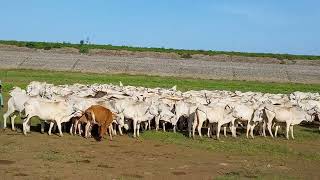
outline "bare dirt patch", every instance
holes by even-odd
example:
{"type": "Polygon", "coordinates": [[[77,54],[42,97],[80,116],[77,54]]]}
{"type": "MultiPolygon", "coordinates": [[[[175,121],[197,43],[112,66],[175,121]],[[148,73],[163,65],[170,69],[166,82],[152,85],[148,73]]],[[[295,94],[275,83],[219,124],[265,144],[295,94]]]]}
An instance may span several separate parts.
{"type": "MultiPolygon", "coordinates": [[[[45,178],[50,177],[50,179],[73,179],[79,177],[86,179],[119,179],[201,179],[224,178],[293,178],[291,177],[312,179],[320,176],[318,169],[319,160],[306,160],[302,158],[280,157],[275,157],[271,154],[263,154],[246,156],[240,153],[215,152],[190,146],[178,145],[162,142],[158,140],[134,139],[127,135],[121,136],[116,136],[113,141],[105,139],[101,142],[97,142],[93,139],[87,139],[77,136],[71,136],[65,133],[64,137],[49,136],[35,132],[27,136],[13,136],[8,134],[22,134],[8,130],[0,132],[0,172],[5,178],[10,179],[17,177],[27,177],[31,179],[45,178]]],[[[290,148],[303,148],[302,144],[297,141],[296,143],[290,143],[290,148]]],[[[305,146],[306,149],[313,149],[318,152],[319,145],[305,146]]],[[[211,143],[218,143],[214,139],[211,143]]],[[[226,142],[232,139],[225,139],[226,142]]]]}

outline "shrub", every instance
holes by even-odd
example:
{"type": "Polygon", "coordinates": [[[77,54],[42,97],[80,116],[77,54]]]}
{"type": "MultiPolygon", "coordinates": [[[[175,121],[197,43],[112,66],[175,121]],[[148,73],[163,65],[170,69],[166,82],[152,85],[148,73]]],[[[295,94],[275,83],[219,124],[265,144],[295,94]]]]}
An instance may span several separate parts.
{"type": "Polygon", "coordinates": [[[27,42],[26,45],[26,47],[31,48],[35,48],[35,44],[32,42],[27,42]]]}
{"type": "Polygon", "coordinates": [[[89,48],[85,46],[80,46],[79,51],[79,53],[85,54],[89,53],[89,48]]]}
{"type": "Polygon", "coordinates": [[[44,50],[49,50],[53,47],[49,46],[46,46],[45,45],[44,50]]]}
{"type": "Polygon", "coordinates": [[[52,48],[61,48],[63,46],[59,43],[54,43],[52,46],[52,48]]]}
{"type": "Polygon", "coordinates": [[[180,57],[183,58],[188,59],[192,58],[191,54],[187,53],[184,53],[180,54],[180,57]]]}

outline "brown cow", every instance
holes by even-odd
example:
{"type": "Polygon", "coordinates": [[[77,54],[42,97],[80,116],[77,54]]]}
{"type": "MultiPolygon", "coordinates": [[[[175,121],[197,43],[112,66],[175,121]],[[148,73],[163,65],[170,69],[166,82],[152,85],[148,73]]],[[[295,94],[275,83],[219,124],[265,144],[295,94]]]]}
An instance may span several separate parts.
{"type": "Polygon", "coordinates": [[[101,140],[102,139],[104,134],[106,134],[107,129],[109,126],[109,132],[110,140],[112,140],[112,132],[111,127],[110,129],[113,119],[113,113],[108,109],[102,106],[98,105],[93,105],[84,112],[84,114],[87,120],[87,124],[85,128],[85,136],[87,139],[89,132],[90,126],[92,126],[94,124],[98,124],[99,126],[99,139],[97,140],[101,140]]]}

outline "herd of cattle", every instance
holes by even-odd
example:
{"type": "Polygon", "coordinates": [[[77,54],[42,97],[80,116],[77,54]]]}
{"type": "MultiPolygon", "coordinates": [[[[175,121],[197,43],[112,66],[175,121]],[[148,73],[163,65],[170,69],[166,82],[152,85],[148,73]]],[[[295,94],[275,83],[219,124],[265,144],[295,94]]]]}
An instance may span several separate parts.
{"type": "Polygon", "coordinates": [[[43,82],[33,82],[29,84],[25,91],[17,86],[10,91],[11,96],[8,102],[8,110],[4,115],[4,128],[6,128],[6,119],[10,117],[13,131],[15,130],[14,121],[18,113],[23,121],[23,132],[25,136],[30,130],[30,117],[39,117],[41,124],[41,130],[43,134],[45,122],[50,124],[48,134],[50,135],[53,127],[57,126],[61,137],[62,135],[62,126],[69,121],[71,134],[83,134],[86,138],[91,136],[92,125],[98,124],[99,139],[109,132],[110,139],[118,130],[121,136],[123,128],[127,130],[133,129],[133,137],[139,136],[140,129],[151,130],[151,124],[155,124],[155,129],[158,130],[160,122],[165,132],[166,123],[170,123],[174,131],[187,129],[190,137],[195,137],[195,130],[202,137],[201,129],[207,127],[207,136],[212,137],[214,130],[218,140],[221,127],[223,127],[225,137],[228,126],[233,137],[236,137],[238,127],[246,128],[246,136],[254,137],[254,130],[266,137],[265,129],[268,129],[270,136],[275,137],[280,126],[285,126],[286,138],[289,139],[289,130],[293,139],[293,126],[305,121],[310,122],[320,118],[320,93],[311,93],[295,92],[289,95],[283,94],[274,94],[255,92],[207,91],[208,90],[180,92],[174,86],[170,89],[127,86],[109,84],[100,84],[86,85],[78,84],[57,86],[43,82]],[[273,127],[276,132],[271,132],[273,127]]]}

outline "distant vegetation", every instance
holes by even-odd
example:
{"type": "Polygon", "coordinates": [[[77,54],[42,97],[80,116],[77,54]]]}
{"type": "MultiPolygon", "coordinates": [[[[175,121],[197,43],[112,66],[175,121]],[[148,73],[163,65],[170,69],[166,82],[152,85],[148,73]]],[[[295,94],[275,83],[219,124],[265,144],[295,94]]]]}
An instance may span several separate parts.
{"type": "Polygon", "coordinates": [[[200,54],[212,56],[215,55],[227,55],[234,56],[257,57],[263,57],[276,58],[282,60],[284,59],[293,60],[299,59],[304,60],[320,60],[320,56],[304,55],[279,54],[265,53],[259,53],[237,52],[219,51],[207,50],[209,51],[201,50],[190,50],[166,48],[139,47],[121,46],[105,45],[89,44],[84,42],[82,39],[79,44],[74,44],[65,42],[61,43],[43,42],[37,42],[15,41],[10,41],[0,40],[0,44],[13,45],[21,47],[25,47],[32,48],[48,50],[55,48],[70,47],[79,49],[79,53],[88,53],[90,49],[94,49],[117,50],[123,50],[137,52],[156,52],[175,53],[179,54],[181,58],[191,58],[195,54],[200,54]]]}

